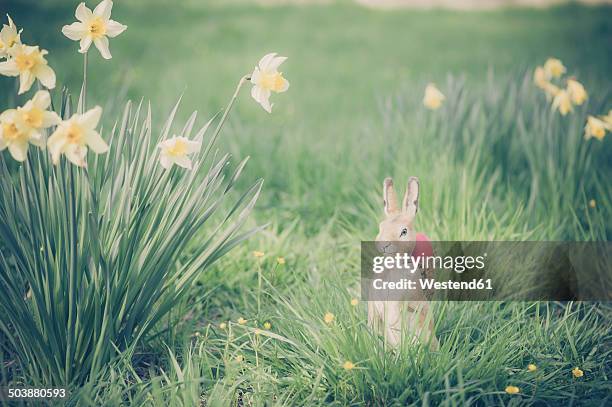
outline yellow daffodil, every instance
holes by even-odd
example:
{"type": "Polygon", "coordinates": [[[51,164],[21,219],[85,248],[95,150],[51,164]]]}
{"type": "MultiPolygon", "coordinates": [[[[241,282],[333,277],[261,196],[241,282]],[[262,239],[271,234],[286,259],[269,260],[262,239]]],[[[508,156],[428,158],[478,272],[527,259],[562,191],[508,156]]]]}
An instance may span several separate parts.
{"type": "Polygon", "coordinates": [[[237,320],[238,324],[243,325],[247,323],[247,320],[242,317],[241,317],[237,320]]]}
{"type": "Polygon", "coordinates": [[[26,160],[29,142],[44,148],[44,141],[31,138],[27,130],[21,125],[18,119],[18,114],[16,109],[11,109],[4,112],[0,115],[0,151],[8,148],[9,152],[14,159],[21,162],[26,160]]]}
{"type": "Polygon", "coordinates": [[[272,326],[270,322],[265,322],[263,325],[263,326],[265,330],[269,330],[273,327],[272,326]]]}
{"type": "Polygon", "coordinates": [[[324,318],[323,317],[325,323],[330,324],[334,321],[335,317],[333,313],[330,312],[326,312],[328,313],[325,313],[324,318]]]}
{"type": "Polygon", "coordinates": [[[257,258],[260,258],[264,256],[265,254],[264,252],[260,251],[253,251],[253,256],[257,258]]]}
{"type": "Polygon", "coordinates": [[[568,79],[567,84],[567,90],[573,103],[576,105],[581,105],[588,99],[588,95],[583,85],[579,82],[574,79],[568,79]]]}
{"type": "Polygon", "coordinates": [[[102,108],[97,106],[82,114],[74,114],[70,119],[62,121],[50,137],[47,144],[54,164],[58,163],[61,154],[64,154],[69,161],[78,166],[85,166],[86,162],[85,158],[89,147],[97,154],[105,153],[109,147],[96,130],[99,121],[102,113],[102,108]]]}
{"type": "Polygon", "coordinates": [[[508,386],[505,388],[505,392],[512,395],[517,394],[521,391],[520,390],[518,387],[514,386],[508,386]]]}
{"type": "Polygon", "coordinates": [[[219,324],[219,328],[223,330],[226,329],[227,325],[225,322],[223,322],[219,324]]]}
{"type": "Polygon", "coordinates": [[[537,370],[537,366],[534,364],[530,364],[527,366],[527,370],[530,372],[535,372],[537,370]]]}
{"type": "Polygon", "coordinates": [[[27,92],[37,78],[46,88],[52,89],[55,87],[56,79],[55,73],[49,66],[44,56],[47,54],[47,50],[40,50],[38,46],[29,46],[17,43],[8,50],[9,60],[0,63],[0,74],[8,76],[19,76],[20,81],[19,94],[27,92]]]}
{"type": "Polygon", "coordinates": [[[351,299],[351,302],[350,302],[352,306],[357,306],[359,302],[357,298],[355,298],[351,299]]]}
{"type": "Polygon", "coordinates": [[[253,86],[251,93],[252,97],[269,113],[271,113],[272,106],[269,101],[271,92],[280,93],[285,92],[289,87],[289,82],[283,77],[281,72],[278,72],[278,67],[288,58],[279,56],[275,53],[269,53],[263,57],[255,68],[250,79],[253,86]]]}
{"type": "Polygon", "coordinates": [[[550,78],[548,77],[547,76],[545,71],[543,67],[538,66],[535,70],[534,73],[534,82],[539,88],[544,89],[545,89],[546,84],[548,84],[550,78]]]}
{"type": "Polygon", "coordinates": [[[286,262],[284,258],[285,257],[278,257],[277,259],[277,263],[280,265],[284,265],[286,262]]]}
{"type": "Polygon", "coordinates": [[[41,130],[58,124],[62,121],[57,113],[47,110],[51,104],[51,98],[49,92],[45,90],[43,91],[38,91],[31,100],[30,100],[22,107],[17,108],[18,117],[24,128],[28,130],[32,139],[44,141],[41,130]]]}
{"type": "Polygon", "coordinates": [[[591,208],[595,208],[596,206],[596,201],[593,199],[591,199],[588,204],[589,204],[590,209],[591,208]]]}
{"type": "Polygon", "coordinates": [[[547,77],[552,78],[558,78],[562,76],[566,72],[566,68],[560,60],[556,58],[549,58],[544,65],[544,70],[547,77]]]}
{"type": "Polygon", "coordinates": [[[435,110],[439,108],[442,104],[445,99],[444,95],[433,83],[429,83],[426,87],[424,96],[423,101],[424,106],[431,110],[435,110]]]}
{"type": "Polygon", "coordinates": [[[109,48],[109,43],[108,38],[113,38],[117,36],[127,29],[127,26],[110,19],[113,3],[111,0],[102,0],[95,8],[92,12],[84,3],[80,3],[76,10],[75,15],[78,21],[69,25],[65,25],[62,29],[62,33],[71,40],[80,41],[79,53],[87,53],[93,41],[103,58],[108,59],[112,58],[109,48]]]}
{"type": "Polygon", "coordinates": [[[585,126],[585,139],[589,139],[593,137],[599,140],[601,140],[605,137],[606,133],[606,129],[611,130],[612,126],[608,125],[605,121],[599,119],[593,116],[588,116],[586,125],[585,126]]]}
{"type": "Polygon", "coordinates": [[[343,364],[343,368],[348,371],[352,370],[355,366],[353,362],[346,360],[343,364]]]}
{"type": "Polygon", "coordinates": [[[572,375],[575,377],[573,378],[578,378],[583,377],[584,373],[580,368],[576,367],[573,369],[572,370],[572,375]]]}
{"type": "Polygon", "coordinates": [[[552,109],[554,110],[558,110],[563,117],[573,110],[571,99],[569,93],[565,90],[560,90],[556,95],[553,100],[552,109]]]}
{"type": "Polygon", "coordinates": [[[3,24],[2,28],[0,31],[0,58],[6,58],[9,56],[8,51],[16,44],[20,44],[21,42],[20,36],[21,30],[18,31],[13,21],[9,15],[7,15],[9,25],[3,24]]]}
{"type": "Polygon", "coordinates": [[[192,162],[188,155],[198,152],[201,146],[200,142],[191,141],[184,137],[175,137],[160,142],[158,146],[161,150],[160,157],[160,163],[164,169],[170,169],[175,164],[179,166],[190,170],[192,167],[192,162]]]}

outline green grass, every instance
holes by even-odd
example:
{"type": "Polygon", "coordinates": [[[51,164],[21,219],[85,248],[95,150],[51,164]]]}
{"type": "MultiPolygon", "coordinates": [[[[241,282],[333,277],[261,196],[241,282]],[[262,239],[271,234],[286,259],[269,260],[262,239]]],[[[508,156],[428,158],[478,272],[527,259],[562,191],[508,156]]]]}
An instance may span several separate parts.
{"type": "MultiPolygon", "coordinates": [[[[463,405],[467,402],[507,405],[543,403],[605,404],[610,390],[610,309],[607,305],[530,303],[437,303],[435,309],[440,352],[408,346],[395,353],[385,350],[379,338],[365,328],[365,306],[352,307],[348,301],[359,294],[359,241],[373,239],[382,212],[381,181],[391,174],[401,186],[410,174],[420,177],[422,189],[417,228],[435,239],[548,240],[608,240],[611,232],[611,140],[585,142],[581,135],[586,115],[603,113],[612,107],[611,8],[567,7],[548,10],[507,10],[471,13],[439,11],[372,11],[349,5],[262,7],[241,3],[201,5],[193,0],[179,7],[170,2],[142,0],[115,4],[114,18],[130,26],[125,34],[111,41],[112,61],[104,62],[96,55],[91,58],[90,97],[106,106],[105,122],[112,123],[119,114],[111,103],[103,104],[118,87],[124,87],[126,97],[152,99],[154,128],[158,128],[180,94],[184,95],[176,131],[195,108],[208,119],[225,105],[238,79],[265,53],[274,50],[290,58],[282,67],[292,86],[286,94],[274,95],[275,111],[269,116],[244,93],[219,142],[237,157],[252,156],[238,186],[243,190],[260,176],[266,180],[250,223],[271,225],[202,273],[188,298],[163,323],[169,329],[103,370],[83,388],[73,388],[73,400],[82,404],[194,405],[201,397],[213,406],[241,402],[259,405],[383,405],[463,405]],[[564,119],[551,111],[545,97],[531,85],[530,70],[549,56],[559,56],[590,92],[589,102],[564,119]],[[449,98],[441,111],[427,112],[421,105],[423,88],[434,80],[449,98]],[[219,322],[247,317],[249,324],[220,330],[219,322]],[[503,391],[508,384],[520,386],[521,396],[508,396],[503,391]],[[336,315],[336,323],[327,327],[321,319],[328,310],[336,315]],[[273,323],[271,333],[252,333],[266,321],[273,323]],[[579,365],[586,375],[575,380],[570,372],[579,365]],[[341,366],[348,359],[358,366],[348,373],[341,366]],[[267,256],[258,262],[250,251],[263,250],[267,256]],[[539,366],[536,373],[526,372],[528,362],[539,366]],[[275,264],[277,255],[288,259],[285,266],[275,264]],[[586,205],[595,198],[596,209],[586,205]]],[[[62,84],[79,89],[81,62],[74,43],[62,38],[58,28],[72,20],[72,3],[45,2],[32,9],[9,3],[18,24],[26,27],[25,41],[42,42],[62,84]]],[[[182,255],[185,261],[201,253],[198,237],[182,255]]],[[[14,381],[28,381],[17,372],[14,381]]]]}

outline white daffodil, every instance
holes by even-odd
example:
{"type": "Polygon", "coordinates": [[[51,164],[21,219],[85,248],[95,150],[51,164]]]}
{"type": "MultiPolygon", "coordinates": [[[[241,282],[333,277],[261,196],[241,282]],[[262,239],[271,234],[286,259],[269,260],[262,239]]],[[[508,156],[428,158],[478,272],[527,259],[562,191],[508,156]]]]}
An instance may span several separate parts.
{"type": "Polygon", "coordinates": [[[429,83],[426,87],[424,96],[423,100],[423,104],[429,109],[434,110],[438,109],[442,104],[445,99],[444,95],[433,83],[429,83]]]}
{"type": "Polygon", "coordinates": [[[61,122],[55,131],[50,137],[47,144],[54,164],[58,163],[61,154],[65,154],[66,158],[75,165],[82,166],[87,165],[85,160],[89,146],[97,154],[105,153],[109,147],[96,130],[99,121],[102,113],[102,108],[98,106],[82,114],[75,114],[69,119],[61,122]]]}
{"type": "Polygon", "coordinates": [[[35,133],[29,132],[27,128],[23,127],[19,119],[19,112],[15,109],[11,109],[4,112],[0,116],[0,151],[8,148],[11,155],[15,160],[22,162],[26,159],[28,150],[29,142],[40,147],[44,147],[44,140],[40,134],[36,137],[35,133]]]}
{"type": "Polygon", "coordinates": [[[289,87],[289,82],[283,77],[281,72],[278,72],[278,67],[288,58],[279,56],[275,53],[269,53],[263,57],[255,68],[251,76],[251,81],[254,86],[251,91],[252,96],[267,112],[271,113],[272,104],[268,101],[272,91],[278,93],[285,92],[289,87]]]}
{"type": "Polygon", "coordinates": [[[561,115],[564,116],[573,111],[573,107],[570,95],[567,90],[562,89],[555,95],[553,100],[552,107],[553,110],[558,110],[561,115]]]}
{"type": "Polygon", "coordinates": [[[566,68],[560,60],[556,58],[549,58],[545,63],[543,68],[548,78],[558,78],[562,76],[566,72],[566,68]]]}
{"type": "Polygon", "coordinates": [[[588,99],[588,94],[582,84],[576,80],[571,78],[567,80],[567,90],[571,98],[572,102],[577,105],[581,105],[588,99]]]}
{"type": "Polygon", "coordinates": [[[16,44],[20,44],[21,42],[20,38],[21,30],[18,31],[11,17],[7,14],[8,21],[8,25],[4,24],[0,32],[0,58],[7,58],[9,49],[10,49],[16,44]]]}
{"type": "Polygon", "coordinates": [[[199,142],[192,141],[184,137],[175,137],[160,142],[158,146],[161,150],[160,159],[160,163],[164,169],[170,169],[174,164],[187,169],[192,169],[192,163],[188,155],[198,152],[201,147],[201,143],[199,142]]]}
{"type": "Polygon", "coordinates": [[[113,2],[110,0],[104,0],[98,4],[92,12],[84,3],[80,3],[76,10],[75,15],[78,21],[69,25],[65,25],[62,29],[62,33],[71,40],[80,41],[79,53],[87,53],[92,41],[104,59],[112,59],[109,47],[108,37],[113,38],[117,36],[127,29],[127,26],[110,19],[113,2]]]}
{"type": "Polygon", "coordinates": [[[30,100],[22,107],[17,108],[17,119],[21,127],[27,131],[31,140],[40,140],[44,144],[44,137],[40,130],[59,124],[61,120],[58,114],[52,111],[47,110],[52,102],[48,91],[38,91],[31,100],[30,100]]]}
{"type": "Polygon", "coordinates": [[[40,50],[38,46],[29,46],[19,43],[15,43],[8,51],[10,59],[0,63],[0,74],[8,76],[19,76],[20,80],[19,94],[27,92],[37,78],[46,88],[54,89],[56,82],[55,72],[49,66],[44,56],[48,53],[46,50],[40,50]]]}
{"type": "Polygon", "coordinates": [[[608,125],[605,121],[590,115],[587,119],[587,123],[585,127],[585,133],[584,135],[587,140],[593,137],[599,140],[603,140],[606,134],[606,130],[612,131],[612,126],[608,125]]]}

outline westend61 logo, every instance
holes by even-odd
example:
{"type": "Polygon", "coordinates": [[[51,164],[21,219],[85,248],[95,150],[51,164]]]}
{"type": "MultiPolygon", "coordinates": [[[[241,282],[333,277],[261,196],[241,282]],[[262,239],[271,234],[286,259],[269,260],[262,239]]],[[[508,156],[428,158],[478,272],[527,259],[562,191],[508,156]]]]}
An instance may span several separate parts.
{"type": "Polygon", "coordinates": [[[612,245],[607,242],[497,242],[459,241],[403,242],[361,242],[361,275],[362,299],[369,301],[477,300],[562,301],[578,300],[597,301],[612,300],[612,245]]]}

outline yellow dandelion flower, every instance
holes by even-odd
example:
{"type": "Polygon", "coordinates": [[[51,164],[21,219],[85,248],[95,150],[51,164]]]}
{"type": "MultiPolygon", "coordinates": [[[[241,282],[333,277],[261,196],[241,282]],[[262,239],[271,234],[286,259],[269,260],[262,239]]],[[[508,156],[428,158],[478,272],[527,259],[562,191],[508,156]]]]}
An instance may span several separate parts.
{"type": "Polygon", "coordinates": [[[505,388],[505,392],[512,395],[517,394],[521,391],[520,390],[518,387],[514,386],[508,386],[505,388]]]}
{"type": "Polygon", "coordinates": [[[527,366],[527,370],[530,372],[535,372],[537,370],[537,366],[534,364],[530,364],[527,366]]]}
{"type": "Polygon", "coordinates": [[[591,208],[595,208],[596,206],[596,201],[593,199],[591,199],[588,204],[589,204],[590,209],[591,208]]]}
{"type": "Polygon", "coordinates": [[[260,251],[253,251],[253,256],[257,258],[260,258],[264,256],[265,254],[264,252],[260,251]]]}
{"type": "Polygon", "coordinates": [[[578,378],[583,377],[584,373],[580,368],[576,367],[572,370],[573,377],[578,378]]]}
{"type": "Polygon", "coordinates": [[[284,265],[286,262],[284,258],[285,257],[277,257],[277,263],[280,265],[284,265]]]}
{"type": "Polygon", "coordinates": [[[348,371],[352,370],[355,366],[353,362],[346,360],[343,364],[343,368],[348,371]]]}
{"type": "Polygon", "coordinates": [[[270,322],[265,322],[263,325],[263,326],[265,330],[269,330],[273,327],[272,326],[270,322]]]}
{"type": "Polygon", "coordinates": [[[326,312],[324,316],[324,322],[328,324],[330,324],[334,321],[335,317],[333,313],[329,312],[326,312]]]}
{"type": "Polygon", "coordinates": [[[560,60],[556,58],[549,58],[544,65],[544,71],[548,77],[557,78],[561,77],[566,71],[566,68],[560,60]]]}
{"type": "Polygon", "coordinates": [[[242,317],[241,317],[237,320],[238,324],[243,325],[245,325],[247,322],[247,320],[242,317]]]}
{"type": "Polygon", "coordinates": [[[352,298],[350,304],[353,306],[357,306],[359,302],[357,298],[352,298]]]}
{"type": "Polygon", "coordinates": [[[227,325],[225,322],[223,322],[219,324],[219,328],[223,330],[226,329],[227,325]]]}

